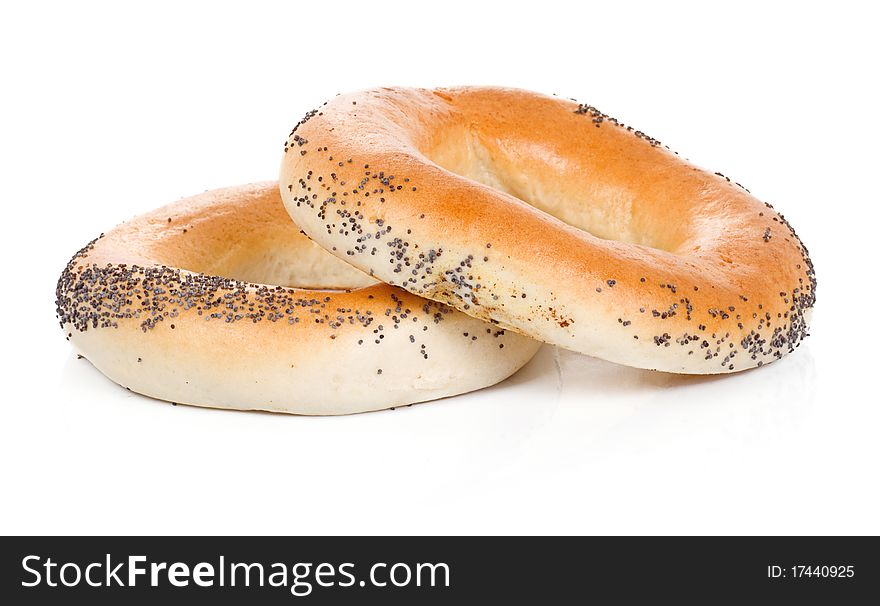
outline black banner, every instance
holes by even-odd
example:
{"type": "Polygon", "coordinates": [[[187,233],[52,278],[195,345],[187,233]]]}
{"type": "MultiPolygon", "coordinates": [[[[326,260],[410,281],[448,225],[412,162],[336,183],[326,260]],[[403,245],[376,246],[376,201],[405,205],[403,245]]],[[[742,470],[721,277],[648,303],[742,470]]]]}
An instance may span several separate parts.
{"type": "Polygon", "coordinates": [[[370,603],[381,600],[383,604],[448,604],[453,600],[481,597],[524,603],[550,604],[601,598],[615,603],[649,599],[702,604],[739,599],[824,601],[837,604],[877,594],[880,557],[877,538],[647,538],[383,537],[161,538],[83,538],[3,538],[0,596],[5,604],[50,604],[82,599],[91,604],[116,604],[159,600],[163,604],[191,604],[203,599],[212,603],[309,604],[370,603]]]}

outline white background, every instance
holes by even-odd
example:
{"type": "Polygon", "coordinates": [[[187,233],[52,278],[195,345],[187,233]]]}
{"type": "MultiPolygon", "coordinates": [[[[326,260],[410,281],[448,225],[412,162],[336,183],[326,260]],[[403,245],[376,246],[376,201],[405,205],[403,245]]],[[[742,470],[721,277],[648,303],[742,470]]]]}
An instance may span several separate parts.
{"type": "Polygon", "coordinates": [[[880,533],[878,477],[880,406],[877,395],[878,205],[877,19],[858,3],[727,6],[564,2],[315,2],[280,3],[111,3],[5,4],[0,19],[3,267],[0,438],[0,532],[9,533],[880,533]],[[96,234],[158,205],[208,189],[276,177],[286,134],[305,112],[339,92],[393,84],[424,86],[497,83],[578,98],[644,130],[702,166],[722,171],[786,214],[813,254],[820,284],[812,335],[794,355],[761,370],[723,378],[682,378],[625,368],[547,347],[518,375],[490,390],[410,408],[341,418],[309,418],[176,407],[123,391],[73,354],[54,318],[54,282],[70,255],[96,234]]]}

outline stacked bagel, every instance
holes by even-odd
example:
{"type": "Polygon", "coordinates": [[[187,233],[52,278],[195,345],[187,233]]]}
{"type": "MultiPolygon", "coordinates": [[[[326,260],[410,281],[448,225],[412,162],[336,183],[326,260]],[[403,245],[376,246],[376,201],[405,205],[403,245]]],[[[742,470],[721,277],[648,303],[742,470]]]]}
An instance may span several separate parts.
{"type": "Polygon", "coordinates": [[[728,178],[694,167],[654,139],[589,106],[519,90],[491,88],[423,89],[385,88],[336,97],[298,122],[285,144],[280,181],[210,192],[172,204],[114,229],[79,252],[65,268],[57,289],[58,316],[72,343],[108,377],[134,391],[162,399],[196,405],[309,414],[351,413],[424,401],[484,387],[504,379],[525,364],[543,342],[639,368],[690,374],[728,373],[760,366],[793,351],[806,335],[817,283],[808,252],[784,217],[728,178]]]}

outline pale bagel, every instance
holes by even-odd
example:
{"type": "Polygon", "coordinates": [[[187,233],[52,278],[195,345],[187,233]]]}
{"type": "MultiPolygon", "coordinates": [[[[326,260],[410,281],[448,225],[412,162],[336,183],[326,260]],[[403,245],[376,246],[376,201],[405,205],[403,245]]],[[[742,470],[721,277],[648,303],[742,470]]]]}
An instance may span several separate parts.
{"type": "Polygon", "coordinates": [[[759,366],[792,351],[807,334],[808,314],[815,301],[815,275],[806,250],[784,217],[728,179],[692,165],[651,138],[586,105],[519,90],[491,88],[421,89],[385,88],[340,96],[309,114],[295,127],[286,144],[281,173],[282,195],[290,215],[314,240],[344,260],[383,281],[540,340],[627,365],[679,373],[724,373],[759,366]]]}
{"type": "Polygon", "coordinates": [[[62,327],[76,349],[110,379],[136,392],[164,400],[203,406],[309,414],[354,413],[435,399],[492,385],[518,370],[538,349],[539,343],[372,279],[329,254],[303,236],[284,211],[275,182],[212,191],[176,202],[119,226],[85,247],[68,263],[57,285],[57,310],[62,327]]]}

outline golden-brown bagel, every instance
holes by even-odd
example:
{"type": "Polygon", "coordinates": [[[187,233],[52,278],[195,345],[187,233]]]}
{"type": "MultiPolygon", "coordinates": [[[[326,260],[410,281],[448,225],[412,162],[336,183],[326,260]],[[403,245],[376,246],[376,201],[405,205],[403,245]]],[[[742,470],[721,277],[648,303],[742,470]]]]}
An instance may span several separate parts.
{"type": "Polygon", "coordinates": [[[286,144],[281,173],[282,195],[290,215],[313,239],[347,262],[386,282],[543,341],[627,365],[680,373],[723,373],[759,366],[792,351],[807,333],[807,315],[815,301],[815,276],[806,250],[782,215],[726,178],[691,165],[653,139],[588,106],[520,90],[492,88],[420,89],[384,88],[341,96],[310,113],[295,127],[286,144]]]}
{"type": "Polygon", "coordinates": [[[202,406],[309,414],[336,414],[361,412],[434,399],[485,387],[506,378],[529,360],[540,344],[374,280],[324,251],[301,234],[284,210],[275,182],[212,191],[173,203],[115,228],[78,252],[63,272],[56,291],[60,323],[75,347],[110,379],[134,391],[160,399],[202,406]]]}

